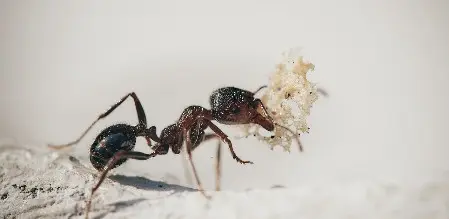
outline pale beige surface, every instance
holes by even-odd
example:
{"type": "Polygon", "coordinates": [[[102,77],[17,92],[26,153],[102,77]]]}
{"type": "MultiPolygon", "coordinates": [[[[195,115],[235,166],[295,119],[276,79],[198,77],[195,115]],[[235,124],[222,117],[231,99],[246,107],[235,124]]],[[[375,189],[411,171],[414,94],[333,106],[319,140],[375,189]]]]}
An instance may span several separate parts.
{"type": "MultiPolygon", "coordinates": [[[[0,64],[1,68],[0,93],[0,136],[16,138],[19,143],[46,149],[42,144],[65,142],[77,137],[97,115],[129,91],[135,91],[142,100],[150,124],[156,125],[159,131],[176,120],[185,106],[192,104],[208,106],[208,96],[213,89],[229,85],[252,89],[264,84],[280,52],[295,46],[303,46],[305,55],[316,67],[310,78],[330,93],[330,98],[318,100],[312,110],[310,123],[311,133],[303,137],[306,153],[270,151],[268,147],[252,139],[234,141],[236,151],[242,159],[252,160],[256,165],[243,167],[230,159],[229,153],[224,153],[223,189],[239,191],[249,188],[266,189],[277,183],[292,188],[309,183],[320,182],[371,180],[420,182],[447,178],[449,162],[447,158],[449,151],[446,132],[449,121],[448,110],[449,55],[448,6],[448,1],[343,1],[228,1],[224,2],[198,1],[74,1],[70,3],[59,1],[1,1],[0,6],[0,64]]],[[[170,154],[150,161],[131,161],[116,171],[133,175],[142,175],[158,181],[169,173],[172,183],[185,185],[180,158],[170,154]]],[[[137,122],[132,103],[127,103],[109,118],[101,122],[87,138],[70,153],[84,162],[88,157],[87,148],[99,130],[115,122],[137,122]]],[[[196,151],[194,157],[206,188],[213,188],[213,154],[215,143],[211,142],[196,151]]],[[[237,135],[231,128],[220,126],[232,136],[237,135]]],[[[139,141],[138,150],[147,151],[143,141],[139,141]]]]}

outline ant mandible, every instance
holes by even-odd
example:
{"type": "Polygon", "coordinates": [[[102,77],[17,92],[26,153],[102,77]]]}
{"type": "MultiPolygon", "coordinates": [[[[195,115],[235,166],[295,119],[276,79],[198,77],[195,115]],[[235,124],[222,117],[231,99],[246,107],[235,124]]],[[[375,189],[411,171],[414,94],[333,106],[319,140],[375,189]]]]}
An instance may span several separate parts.
{"type": "MultiPolygon", "coordinates": [[[[294,133],[289,129],[274,122],[267,112],[261,100],[253,96],[266,86],[262,86],[254,92],[248,91],[234,87],[226,87],[215,90],[210,97],[211,110],[195,105],[185,108],[177,122],[164,128],[161,132],[160,137],[156,136],[156,126],[147,127],[146,116],[140,101],[134,92],[128,94],[104,113],[99,116],[82,134],[77,140],[64,145],[48,145],[52,148],[61,149],[78,143],[97,122],[110,114],[129,97],[133,97],[138,117],[138,125],[117,124],[106,128],[95,139],[90,148],[90,160],[95,169],[101,172],[99,180],[93,187],[86,206],[86,219],[90,209],[93,195],[102,183],[109,171],[121,165],[129,159],[144,160],[160,155],[166,155],[171,147],[173,154],[179,154],[185,141],[188,156],[199,190],[207,199],[211,198],[205,194],[192,159],[192,151],[205,141],[214,138],[218,138],[227,144],[234,159],[238,162],[244,164],[252,164],[253,162],[243,160],[237,156],[227,135],[211,121],[215,120],[220,123],[230,125],[256,123],[268,131],[273,131],[275,124],[294,133]],[[148,146],[154,151],[150,154],[134,151],[136,137],[144,137],[147,141],[148,146]],[[207,128],[211,129],[215,133],[205,134],[207,128]],[[156,146],[151,146],[151,140],[156,141],[156,146]]],[[[217,151],[217,183],[219,183],[220,145],[217,151]]],[[[295,135],[299,145],[299,137],[295,135]]]]}

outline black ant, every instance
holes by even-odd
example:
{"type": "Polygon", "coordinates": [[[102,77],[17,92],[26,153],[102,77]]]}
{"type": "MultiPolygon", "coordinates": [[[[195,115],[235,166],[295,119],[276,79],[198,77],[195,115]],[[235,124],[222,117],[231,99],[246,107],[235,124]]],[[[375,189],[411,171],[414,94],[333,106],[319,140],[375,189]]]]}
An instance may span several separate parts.
{"type": "MultiPolygon", "coordinates": [[[[56,146],[54,145],[48,145],[52,148],[58,149],[77,144],[98,121],[106,117],[129,97],[131,96],[134,100],[139,122],[136,126],[124,124],[118,124],[105,128],[95,139],[90,148],[90,160],[95,169],[102,172],[99,180],[92,189],[90,198],[88,199],[86,209],[86,219],[89,212],[93,195],[104,180],[109,170],[113,169],[127,161],[127,159],[145,160],[158,155],[163,155],[167,154],[170,148],[175,155],[180,153],[184,142],[186,142],[186,149],[188,156],[197,184],[199,190],[206,198],[210,199],[204,192],[195,167],[192,160],[192,151],[196,148],[203,142],[210,139],[218,138],[227,144],[234,159],[238,162],[244,164],[253,164],[253,162],[243,160],[236,155],[231,142],[226,134],[212,122],[214,120],[222,124],[232,125],[253,123],[261,126],[268,131],[273,131],[275,126],[283,127],[293,133],[293,131],[274,122],[267,112],[265,107],[260,99],[253,97],[256,93],[266,86],[263,86],[254,92],[248,91],[233,87],[226,87],[215,90],[210,97],[211,110],[195,105],[185,108],[180,117],[176,123],[169,125],[161,131],[160,137],[157,136],[155,126],[148,127],[144,110],[137,96],[134,92],[128,94],[95,120],[78,139],[68,144],[56,146]],[[150,154],[134,151],[137,136],[138,137],[144,137],[147,141],[148,146],[154,151],[150,154]],[[209,134],[205,134],[206,128],[210,128],[214,133],[209,134]],[[151,140],[157,143],[154,147],[151,144],[151,140]]],[[[217,183],[219,182],[220,150],[220,143],[217,152],[217,183]]],[[[295,134],[298,144],[300,144],[298,135],[295,134]]]]}

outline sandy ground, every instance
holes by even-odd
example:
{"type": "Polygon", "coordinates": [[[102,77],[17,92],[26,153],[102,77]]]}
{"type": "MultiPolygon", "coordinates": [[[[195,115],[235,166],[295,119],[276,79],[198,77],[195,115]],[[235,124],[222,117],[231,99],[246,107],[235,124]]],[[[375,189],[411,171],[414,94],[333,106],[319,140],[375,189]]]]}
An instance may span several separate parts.
{"type": "MultiPolygon", "coordinates": [[[[214,198],[209,202],[193,187],[181,186],[176,179],[153,176],[149,174],[143,176],[130,173],[113,173],[103,185],[95,197],[93,210],[90,215],[91,218],[219,218],[225,219],[240,218],[373,218],[443,219],[449,217],[449,182],[442,180],[434,180],[426,183],[366,181],[326,182],[301,185],[294,188],[286,188],[282,186],[274,186],[269,189],[256,189],[239,192],[227,191],[217,193],[209,192],[214,198]]],[[[0,210],[2,218],[83,218],[84,201],[95,178],[94,171],[72,156],[53,153],[39,153],[28,148],[4,144],[0,147],[2,160],[0,190],[2,204],[0,210]]]]}
{"type": "MultiPolygon", "coordinates": [[[[122,122],[135,124],[137,119],[132,102],[127,102],[109,117],[96,125],[83,141],[71,149],[55,153],[45,147],[47,143],[64,143],[75,139],[102,112],[126,93],[135,91],[143,103],[149,124],[161,129],[175,121],[186,106],[194,104],[209,107],[208,98],[213,89],[230,85],[252,90],[266,83],[282,51],[298,46],[304,47],[304,56],[316,65],[309,79],[329,91],[329,98],[320,98],[312,109],[310,120],[311,132],[302,137],[306,152],[274,150],[252,138],[236,139],[240,132],[232,127],[220,125],[234,143],[236,151],[241,158],[253,161],[254,165],[243,166],[233,161],[227,150],[223,150],[223,191],[216,194],[210,191],[214,188],[214,154],[216,142],[208,142],[194,152],[194,160],[205,187],[215,198],[207,204],[185,177],[181,157],[170,154],[145,161],[130,161],[113,171],[96,195],[92,217],[103,218],[252,218],[383,218],[387,219],[418,218],[432,219],[448,218],[449,150],[447,137],[449,80],[448,1],[440,0],[378,1],[334,0],[312,1],[207,1],[203,0],[101,1],[16,1],[0,0],[0,218],[66,218],[81,217],[85,199],[96,177],[88,160],[88,147],[100,130],[112,124],[122,122]]],[[[137,143],[136,151],[149,152],[141,138],[137,143]]]]}

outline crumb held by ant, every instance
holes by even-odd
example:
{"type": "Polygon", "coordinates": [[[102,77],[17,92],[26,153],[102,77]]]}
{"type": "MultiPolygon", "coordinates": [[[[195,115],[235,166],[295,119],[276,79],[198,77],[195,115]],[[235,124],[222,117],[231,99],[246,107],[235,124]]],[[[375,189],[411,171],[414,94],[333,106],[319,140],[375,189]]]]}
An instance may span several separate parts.
{"type": "Polygon", "coordinates": [[[264,136],[261,131],[261,128],[254,124],[243,125],[243,129],[246,135],[253,135],[266,142],[273,148],[277,146],[283,147],[285,151],[289,151],[293,140],[296,136],[309,131],[307,119],[310,114],[310,110],[312,106],[318,98],[318,94],[316,84],[307,80],[307,73],[314,70],[314,65],[310,62],[305,62],[299,48],[294,48],[283,53],[283,58],[281,62],[276,65],[276,69],[270,77],[267,88],[260,99],[267,108],[270,115],[276,123],[289,128],[297,133],[293,134],[285,129],[276,126],[272,136],[264,136]]]}

